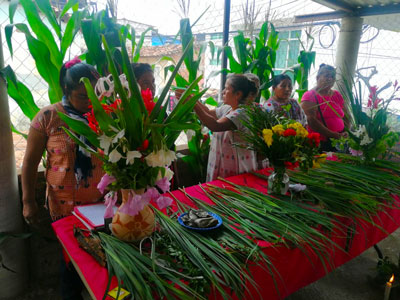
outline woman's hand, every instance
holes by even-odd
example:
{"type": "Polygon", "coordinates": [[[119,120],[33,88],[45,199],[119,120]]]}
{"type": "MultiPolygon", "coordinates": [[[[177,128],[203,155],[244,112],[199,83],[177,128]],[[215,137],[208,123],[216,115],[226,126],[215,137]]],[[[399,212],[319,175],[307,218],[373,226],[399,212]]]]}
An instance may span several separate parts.
{"type": "Polygon", "coordinates": [[[39,223],[38,214],[38,210],[39,212],[38,206],[35,200],[31,201],[32,200],[27,200],[23,201],[23,216],[25,220],[28,225],[36,225],[39,223]]]}

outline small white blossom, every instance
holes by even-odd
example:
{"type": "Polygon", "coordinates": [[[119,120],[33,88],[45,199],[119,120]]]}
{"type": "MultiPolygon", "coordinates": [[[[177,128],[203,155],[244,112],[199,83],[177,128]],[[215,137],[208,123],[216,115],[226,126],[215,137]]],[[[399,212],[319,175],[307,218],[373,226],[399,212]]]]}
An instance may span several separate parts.
{"type": "Polygon", "coordinates": [[[209,133],[209,129],[205,126],[202,126],[201,131],[202,134],[205,135],[209,133]]]}
{"type": "Polygon", "coordinates": [[[111,163],[115,163],[119,161],[122,157],[122,156],[118,151],[116,147],[109,155],[109,160],[111,163]]]}
{"type": "Polygon", "coordinates": [[[369,138],[368,134],[366,134],[362,137],[364,138],[360,141],[360,144],[361,146],[369,144],[374,141],[372,140],[374,139],[369,138]]]}
{"type": "Polygon", "coordinates": [[[141,158],[142,154],[138,151],[128,151],[127,153],[126,164],[129,165],[127,164],[132,164],[134,163],[134,159],[137,158],[141,158]]]}
{"type": "Polygon", "coordinates": [[[156,179],[156,181],[160,180],[165,177],[170,181],[173,177],[174,173],[170,168],[166,167],[165,169],[165,173],[163,177],[162,174],[162,173],[160,170],[156,179]]]}
{"type": "Polygon", "coordinates": [[[105,97],[103,96],[109,97],[113,94],[114,90],[114,83],[112,77],[112,75],[111,74],[106,77],[103,77],[99,78],[95,86],[95,90],[94,88],[97,97],[100,98],[105,97]]]}
{"type": "Polygon", "coordinates": [[[190,129],[186,131],[187,140],[188,142],[192,139],[195,134],[195,131],[190,129]]]}
{"type": "Polygon", "coordinates": [[[163,167],[168,166],[176,159],[176,155],[174,151],[166,150],[160,150],[157,152],[153,152],[151,153],[147,156],[145,158],[147,165],[151,167],[163,167]]]}
{"type": "Polygon", "coordinates": [[[103,149],[105,154],[108,155],[109,148],[112,142],[113,138],[108,136],[104,134],[103,134],[99,137],[98,138],[100,142],[100,148],[102,148],[103,149]]]}
{"type": "Polygon", "coordinates": [[[126,75],[125,74],[121,74],[119,77],[121,84],[125,89],[127,91],[127,95],[129,99],[131,97],[131,93],[129,88],[129,84],[126,78],[126,75]]]}
{"type": "Polygon", "coordinates": [[[122,138],[123,136],[124,138],[125,133],[125,129],[122,129],[121,131],[117,133],[117,134],[114,138],[112,142],[113,144],[118,142],[118,140],[122,138]]]}

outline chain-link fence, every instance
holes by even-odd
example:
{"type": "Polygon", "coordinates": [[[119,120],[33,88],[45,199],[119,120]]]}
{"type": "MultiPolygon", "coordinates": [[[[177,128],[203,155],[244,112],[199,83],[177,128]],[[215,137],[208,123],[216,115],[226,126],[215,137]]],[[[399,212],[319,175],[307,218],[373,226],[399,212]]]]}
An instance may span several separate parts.
{"type": "MultiPolygon", "coordinates": [[[[279,73],[296,64],[299,51],[311,44],[312,40],[307,37],[306,31],[313,37],[314,43],[313,50],[317,52],[315,67],[312,68],[309,80],[309,88],[314,85],[318,66],[322,63],[334,65],[340,29],[340,20],[329,20],[308,24],[294,24],[294,16],[303,14],[327,11],[327,8],[310,1],[272,0],[265,1],[261,0],[232,0],[230,14],[230,29],[229,42],[233,47],[232,38],[240,30],[244,30],[247,37],[256,34],[264,20],[270,20],[279,32],[281,43],[277,55],[275,72],[279,73]]],[[[371,84],[381,87],[390,81],[394,82],[400,72],[400,50],[398,46],[400,39],[400,19],[395,16],[366,17],[360,45],[357,68],[362,76],[368,76],[375,67],[378,75],[371,78],[371,84]]],[[[3,41],[3,49],[5,65],[11,65],[17,76],[31,91],[38,106],[42,107],[49,103],[47,93],[47,85],[37,72],[34,62],[27,48],[24,34],[15,30],[12,39],[14,54],[11,59],[4,37],[3,41]]],[[[140,60],[154,65],[156,83],[159,92],[165,83],[164,68],[172,62],[162,58],[168,56],[177,62],[182,52],[182,48],[175,33],[163,35],[164,27],[159,27],[147,33],[140,60]]],[[[224,9],[222,1],[206,1],[192,4],[191,23],[195,22],[196,18],[206,11],[192,28],[195,39],[195,49],[199,50],[201,45],[211,42],[216,46],[222,46],[224,9]]],[[[198,75],[205,74],[201,85],[208,88],[207,96],[218,100],[220,91],[220,75],[213,76],[221,67],[221,61],[208,49],[203,53],[198,75]]],[[[14,101],[10,99],[10,109],[11,119],[16,128],[25,133],[29,127],[29,122],[14,101]]],[[[130,23],[140,35],[154,20],[155,13],[158,8],[154,6],[154,10],[148,12],[148,25],[128,20],[125,15],[119,22],[130,23]]],[[[21,165],[26,144],[24,138],[14,134],[17,168],[21,165]]],[[[79,33],[65,60],[84,52],[85,43],[79,33]]],[[[3,27],[9,23],[8,14],[9,0],[0,0],[0,23],[3,27]]],[[[22,9],[18,8],[13,22],[26,22],[22,9]]],[[[167,14],[174,14],[174,22],[179,23],[180,15],[176,12],[163,12],[167,14]]],[[[176,144],[186,144],[186,137],[183,133],[176,144]]],[[[174,95],[171,91],[169,106],[174,104],[174,95]]]]}

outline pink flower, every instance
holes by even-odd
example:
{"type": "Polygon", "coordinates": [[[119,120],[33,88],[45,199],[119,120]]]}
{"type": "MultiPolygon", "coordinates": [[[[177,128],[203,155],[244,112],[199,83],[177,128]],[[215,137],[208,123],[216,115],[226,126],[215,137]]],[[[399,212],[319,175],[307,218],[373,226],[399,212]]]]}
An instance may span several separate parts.
{"type": "Polygon", "coordinates": [[[65,68],[68,69],[75,65],[75,64],[80,63],[81,63],[81,59],[80,61],[79,57],[75,57],[75,58],[65,63],[65,68]]]}
{"type": "Polygon", "coordinates": [[[97,186],[98,190],[102,193],[104,193],[104,191],[110,183],[115,182],[116,180],[116,178],[107,174],[105,174],[101,179],[97,186]]]}
{"type": "Polygon", "coordinates": [[[357,150],[350,148],[349,149],[350,153],[354,156],[361,156],[363,155],[363,151],[361,150],[357,150]]]}
{"type": "Polygon", "coordinates": [[[111,218],[114,216],[114,212],[113,208],[116,202],[118,197],[116,192],[108,192],[104,198],[105,200],[106,210],[105,208],[104,218],[111,218]]]}
{"type": "Polygon", "coordinates": [[[165,177],[161,179],[156,182],[156,184],[163,192],[163,193],[167,192],[170,188],[170,182],[167,177],[165,177]]]}
{"type": "Polygon", "coordinates": [[[134,197],[132,192],[130,192],[128,201],[120,208],[120,212],[123,213],[127,214],[131,216],[136,216],[145,206],[149,204],[150,200],[149,198],[143,195],[136,195],[135,193],[134,197]]]}
{"type": "Polygon", "coordinates": [[[171,198],[163,196],[160,196],[156,201],[157,205],[159,209],[163,209],[171,205],[173,201],[172,200],[171,198]]]}

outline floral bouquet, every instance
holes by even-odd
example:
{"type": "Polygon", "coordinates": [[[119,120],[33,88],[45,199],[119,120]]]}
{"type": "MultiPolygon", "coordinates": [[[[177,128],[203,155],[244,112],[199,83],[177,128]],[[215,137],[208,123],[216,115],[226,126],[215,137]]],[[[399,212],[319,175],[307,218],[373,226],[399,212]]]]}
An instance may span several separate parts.
{"type": "Polygon", "coordinates": [[[348,137],[342,137],[341,139],[333,141],[333,143],[338,143],[342,149],[347,145],[351,154],[360,158],[365,163],[372,163],[377,157],[384,157],[390,153],[395,144],[399,142],[399,133],[391,130],[388,123],[389,110],[389,104],[394,100],[399,100],[397,94],[400,88],[397,81],[394,84],[390,83],[379,89],[375,86],[371,86],[367,84],[369,92],[368,101],[365,109],[362,101],[362,91],[360,83],[358,91],[353,92],[350,85],[346,84],[347,90],[344,94],[348,96],[352,113],[353,121],[352,129],[348,131],[348,137]],[[391,87],[393,89],[388,99],[379,98],[379,93],[391,87]]]}
{"type": "Polygon", "coordinates": [[[173,173],[169,167],[176,158],[174,150],[174,144],[181,131],[187,129],[197,129],[197,124],[188,123],[184,121],[185,116],[192,110],[196,102],[206,91],[196,92],[192,90],[201,78],[197,78],[188,88],[182,98],[193,95],[188,101],[180,101],[171,113],[167,116],[166,96],[176,73],[182,63],[183,59],[178,62],[178,66],[172,74],[167,84],[158,98],[153,99],[150,90],[140,92],[135,77],[131,68],[125,45],[122,44],[123,74],[119,74],[111,56],[111,51],[103,37],[103,43],[106,51],[110,75],[99,79],[94,89],[87,78],[82,79],[86,87],[93,108],[87,115],[88,125],[61,114],[62,119],[67,123],[71,130],[66,129],[69,135],[89,152],[93,153],[102,159],[105,173],[98,187],[101,192],[109,190],[105,197],[106,208],[105,219],[113,216],[113,206],[117,200],[117,192],[122,191],[123,203],[113,218],[112,231],[117,237],[127,241],[134,241],[139,240],[151,234],[154,227],[154,214],[148,205],[152,200],[161,210],[173,202],[170,198],[162,196],[169,188],[173,173]],[[83,144],[75,134],[86,136],[91,145],[83,144]],[[133,222],[140,223],[140,226],[131,226],[133,222]]]}
{"type": "Polygon", "coordinates": [[[274,170],[273,174],[270,175],[269,180],[268,189],[270,193],[282,194],[286,194],[288,188],[289,178],[286,172],[286,168],[294,168],[298,167],[306,171],[309,167],[317,166],[321,159],[319,152],[320,137],[318,133],[309,133],[300,123],[285,118],[274,112],[264,111],[256,106],[247,108],[247,112],[249,119],[243,123],[249,129],[250,134],[243,135],[244,139],[249,143],[249,148],[267,157],[274,170]]]}

